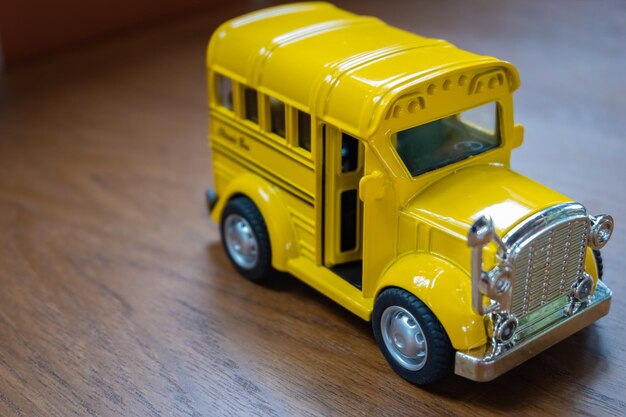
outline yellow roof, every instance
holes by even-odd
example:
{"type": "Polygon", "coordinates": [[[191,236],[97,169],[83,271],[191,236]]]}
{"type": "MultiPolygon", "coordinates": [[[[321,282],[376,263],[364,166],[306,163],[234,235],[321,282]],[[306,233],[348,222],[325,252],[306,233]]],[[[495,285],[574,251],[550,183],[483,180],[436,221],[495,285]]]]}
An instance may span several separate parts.
{"type": "Polygon", "coordinates": [[[514,66],[495,58],[482,56],[462,50],[445,41],[423,37],[390,26],[376,18],[357,15],[323,2],[311,2],[285,5],[261,10],[230,20],[219,27],[211,38],[207,56],[207,65],[240,81],[335,124],[348,131],[358,133],[367,130],[377,108],[386,106],[407,88],[441,75],[462,69],[478,67],[502,67],[506,72],[510,91],[515,90],[520,82],[514,66]]]}

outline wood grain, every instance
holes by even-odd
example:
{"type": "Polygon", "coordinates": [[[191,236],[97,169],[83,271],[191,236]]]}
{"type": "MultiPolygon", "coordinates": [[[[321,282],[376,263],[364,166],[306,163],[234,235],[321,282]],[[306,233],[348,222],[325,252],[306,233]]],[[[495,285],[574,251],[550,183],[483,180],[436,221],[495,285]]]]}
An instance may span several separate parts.
{"type": "Polygon", "coordinates": [[[513,155],[514,168],[585,203],[592,211],[613,213],[618,230],[605,250],[605,282],[616,292],[610,315],[491,383],[478,384],[454,376],[430,388],[416,388],[393,374],[376,347],[369,325],[286,274],[267,287],[251,284],[236,274],[223,253],[216,225],[209,221],[202,192],[210,183],[204,55],[205,42],[218,23],[262,3],[237,3],[33,65],[16,68],[1,76],[0,90],[0,416],[140,416],[517,415],[624,415],[626,407],[625,290],[625,253],[626,93],[626,8],[623,3],[565,2],[411,2],[339,1],[340,5],[425,35],[448,39],[464,48],[508,59],[519,67],[523,85],[516,97],[517,121],[526,125],[526,143],[513,155]]]}
{"type": "Polygon", "coordinates": [[[0,38],[2,47],[0,53],[6,65],[11,66],[92,42],[98,39],[170,19],[188,14],[192,11],[200,11],[208,9],[225,0],[135,0],[131,2],[120,0],[94,1],[87,3],[81,0],[57,0],[53,2],[45,0],[28,0],[26,1],[10,1],[0,2],[0,38]]]}

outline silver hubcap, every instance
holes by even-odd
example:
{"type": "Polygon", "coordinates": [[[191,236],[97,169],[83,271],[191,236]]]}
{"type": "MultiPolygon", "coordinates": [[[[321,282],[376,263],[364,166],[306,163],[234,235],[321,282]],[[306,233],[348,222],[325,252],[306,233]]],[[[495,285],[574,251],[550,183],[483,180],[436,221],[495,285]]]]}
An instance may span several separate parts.
{"type": "Polygon", "coordinates": [[[256,238],[248,221],[238,214],[231,214],[225,219],[224,227],[225,241],[229,254],[236,264],[245,269],[252,269],[257,264],[258,258],[258,243],[256,238]]]}
{"type": "Polygon", "coordinates": [[[412,314],[404,308],[397,306],[391,306],[384,310],[381,319],[381,332],[385,345],[390,353],[399,364],[410,371],[416,371],[421,369],[425,365],[427,358],[427,344],[422,330],[418,322],[412,314]]]}

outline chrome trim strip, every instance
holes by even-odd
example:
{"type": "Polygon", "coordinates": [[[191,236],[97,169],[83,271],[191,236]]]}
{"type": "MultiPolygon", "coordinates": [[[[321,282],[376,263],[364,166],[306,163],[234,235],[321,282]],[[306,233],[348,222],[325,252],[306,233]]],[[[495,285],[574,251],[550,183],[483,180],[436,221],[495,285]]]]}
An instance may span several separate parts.
{"type": "MultiPolygon", "coordinates": [[[[510,287],[510,283],[508,277],[500,277],[492,273],[488,273],[483,270],[483,248],[493,240],[500,247],[500,251],[505,252],[507,248],[502,241],[496,232],[492,219],[486,215],[482,215],[473,223],[468,232],[467,242],[468,246],[472,247],[471,258],[472,303],[472,307],[475,313],[482,317],[500,306],[496,303],[492,302],[490,306],[485,308],[483,304],[483,296],[487,296],[492,300],[509,291],[510,287]]],[[[501,267],[495,267],[492,271],[499,271],[501,267]]]]}
{"type": "Polygon", "coordinates": [[[585,207],[579,203],[575,202],[569,202],[556,205],[543,210],[535,214],[524,220],[505,235],[502,240],[507,247],[512,247],[518,242],[523,242],[531,238],[538,233],[545,231],[549,227],[553,227],[564,221],[570,221],[578,217],[587,217],[587,212],[585,207]]]}
{"type": "Polygon", "coordinates": [[[497,355],[493,355],[490,345],[463,352],[457,351],[455,362],[455,373],[466,378],[476,381],[483,382],[492,380],[573,334],[593,323],[608,313],[611,301],[612,291],[600,281],[598,281],[595,292],[588,305],[570,316],[561,315],[557,320],[517,343],[509,347],[503,346],[497,355]]]}

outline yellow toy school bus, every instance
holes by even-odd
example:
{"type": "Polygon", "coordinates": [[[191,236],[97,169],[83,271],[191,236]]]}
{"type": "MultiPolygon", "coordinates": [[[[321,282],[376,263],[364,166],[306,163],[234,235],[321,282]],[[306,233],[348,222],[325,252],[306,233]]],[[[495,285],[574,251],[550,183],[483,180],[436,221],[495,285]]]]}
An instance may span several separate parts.
{"type": "Polygon", "coordinates": [[[427,384],[452,372],[480,382],[494,378],[608,313],[612,293],[601,281],[600,249],[610,237],[614,221],[607,215],[591,216],[580,204],[509,169],[511,151],[522,143],[523,128],[514,124],[512,94],[519,84],[517,69],[507,62],[461,50],[445,41],[425,38],[389,26],[375,18],[355,15],[326,3],[299,3],[264,9],[226,22],[212,35],[207,54],[210,113],[210,130],[215,186],[207,195],[212,217],[220,225],[225,251],[238,271],[252,281],[264,280],[275,270],[287,271],[367,321],[371,320],[375,338],[393,369],[412,383],[427,384]]]}

